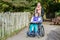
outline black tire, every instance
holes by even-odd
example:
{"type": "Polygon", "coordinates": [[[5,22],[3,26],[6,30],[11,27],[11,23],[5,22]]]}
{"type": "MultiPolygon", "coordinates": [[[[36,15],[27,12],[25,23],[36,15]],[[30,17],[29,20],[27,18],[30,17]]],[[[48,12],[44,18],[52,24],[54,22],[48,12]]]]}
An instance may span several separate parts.
{"type": "Polygon", "coordinates": [[[40,28],[40,36],[43,37],[44,37],[45,33],[44,28],[42,25],[40,28]]]}

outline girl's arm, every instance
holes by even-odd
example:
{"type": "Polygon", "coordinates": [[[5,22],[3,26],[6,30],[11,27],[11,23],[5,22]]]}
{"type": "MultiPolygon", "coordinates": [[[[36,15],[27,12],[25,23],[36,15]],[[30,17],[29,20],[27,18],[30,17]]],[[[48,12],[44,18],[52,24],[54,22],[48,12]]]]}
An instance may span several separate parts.
{"type": "Polygon", "coordinates": [[[38,22],[42,23],[43,22],[42,17],[39,17],[38,22]]]}
{"type": "Polygon", "coordinates": [[[33,22],[33,16],[31,19],[31,22],[33,22]]]}

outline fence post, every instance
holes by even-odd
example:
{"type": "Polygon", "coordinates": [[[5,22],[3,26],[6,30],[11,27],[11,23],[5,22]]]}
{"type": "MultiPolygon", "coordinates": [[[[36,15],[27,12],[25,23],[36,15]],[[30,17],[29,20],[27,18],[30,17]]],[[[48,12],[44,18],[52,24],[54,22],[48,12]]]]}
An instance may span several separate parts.
{"type": "MultiPolygon", "coordinates": [[[[4,18],[2,18],[2,28],[1,32],[3,33],[1,34],[2,38],[3,38],[5,34],[5,25],[4,18]]],[[[4,14],[2,14],[2,17],[3,17],[4,14]]]]}

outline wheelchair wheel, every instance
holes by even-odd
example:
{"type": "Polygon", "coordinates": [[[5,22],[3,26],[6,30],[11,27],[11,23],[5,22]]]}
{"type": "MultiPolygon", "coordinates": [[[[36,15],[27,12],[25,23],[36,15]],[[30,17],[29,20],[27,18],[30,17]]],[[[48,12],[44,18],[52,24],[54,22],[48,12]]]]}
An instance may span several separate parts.
{"type": "Polygon", "coordinates": [[[45,33],[44,28],[42,25],[40,28],[40,36],[43,37],[44,37],[45,33]]]}

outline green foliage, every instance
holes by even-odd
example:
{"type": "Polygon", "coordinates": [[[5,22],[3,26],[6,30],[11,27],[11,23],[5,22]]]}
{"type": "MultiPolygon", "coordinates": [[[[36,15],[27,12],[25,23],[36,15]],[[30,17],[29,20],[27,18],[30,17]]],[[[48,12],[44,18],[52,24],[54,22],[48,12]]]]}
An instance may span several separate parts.
{"type": "Polygon", "coordinates": [[[55,1],[53,0],[6,0],[8,1],[4,0],[0,0],[0,12],[5,12],[9,11],[12,12],[18,12],[23,11],[21,12],[25,11],[32,12],[33,13],[37,3],[39,2],[43,5],[42,6],[44,9],[46,13],[52,12],[56,12],[55,11],[60,9],[59,7],[60,7],[59,3],[55,3],[55,1]],[[59,5],[59,6],[58,7],[58,5],[59,5]],[[57,7],[57,8],[56,9],[56,7],[57,7]]]}
{"type": "Polygon", "coordinates": [[[57,12],[55,12],[56,15],[54,16],[60,16],[60,10],[57,12]]]}
{"type": "Polygon", "coordinates": [[[60,10],[60,2],[59,4],[58,0],[46,0],[48,1],[44,1],[44,5],[43,6],[46,13],[46,17],[49,18],[54,18],[55,16],[55,12],[60,10]],[[57,1],[57,2],[56,3],[56,1],[57,1]]]}
{"type": "Polygon", "coordinates": [[[60,9],[60,3],[52,3],[54,4],[49,4],[49,8],[50,12],[52,12],[59,11],[60,9]]]}
{"type": "Polygon", "coordinates": [[[0,12],[4,12],[9,11],[13,12],[16,11],[14,12],[25,11],[30,11],[30,12],[34,11],[36,4],[38,1],[42,1],[40,0],[9,0],[5,1],[7,0],[2,0],[0,3],[0,12]]]}

